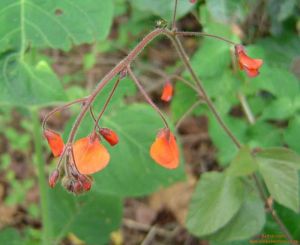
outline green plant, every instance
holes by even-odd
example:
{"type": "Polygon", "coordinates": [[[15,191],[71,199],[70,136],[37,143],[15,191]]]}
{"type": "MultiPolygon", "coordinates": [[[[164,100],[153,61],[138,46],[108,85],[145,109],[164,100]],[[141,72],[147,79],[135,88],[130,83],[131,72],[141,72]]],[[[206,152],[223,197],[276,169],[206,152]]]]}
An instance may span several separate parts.
{"type": "MultiPolygon", "coordinates": [[[[124,103],[124,97],[134,92],[130,79],[124,78],[126,71],[163,120],[166,129],[170,123],[151,101],[141,86],[130,65],[152,39],[165,35],[171,40],[188,72],[177,78],[176,91],[181,91],[175,96],[172,107],[175,120],[181,121],[187,110],[191,111],[202,102],[208,106],[197,110],[197,114],[208,114],[210,119],[209,130],[213,141],[219,149],[218,159],[224,167],[230,163],[224,172],[220,173],[213,172],[204,174],[200,179],[190,205],[187,226],[192,233],[210,240],[227,241],[248,239],[261,231],[265,222],[264,204],[290,242],[292,237],[268,200],[268,192],[279,203],[297,212],[299,211],[299,156],[293,152],[284,148],[267,148],[274,145],[282,145],[281,132],[267,120],[274,119],[292,119],[284,136],[289,145],[297,145],[293,132],[297,126],[297,119],[293,118],[294,112],[298,110],[297,96],[299,92],[298,81],[281,67],[274,72],[271,64],[265,64],[260,75],[249,83],[243,82],[249,80],[235,68],[234,54],[230,54],[227,43],[206,40],[190,62],[179,38],[181,36],[208,36],[218,38],[235,45],[237,41],[224,26],[209,21],[210,16],[207,12],[203,12],[209,32],[218,34],[218,36],[202,33],[177,31],[175,24],[177,5],[176,0],[171,30],[162,26],[151,32],[114,68],[101,81],[91,95],[54,109],[51,115],[74,104],[81,104],[79,115],[73,124],[72,119],[65,129],[64,138],[66,143],[57,155],[66,152],[72,157],[72,148],[75,137],[84,138],[99,127],[97,122],[101,119],[101,124],[117,132],[121,143],[110,149],[111,161],[107,168],[95,175],[95,185],[89,193],[79,197],[70,196],[59,187],[49,191],[46,185],[41,137],[37,108],[67,99],[57,79],[45,60],[36,62],[33,49],[48,46],[47,43],[56,48],[70,48],[70,43],[66,37],[70,37],[74,43],[90,42],[95,37],[106,37],[110,23],[101,23],[112,18],[110,1],[101,1],[100,9],[106,9],[107,18],[95,16],[92,20],[85,21],[86,16],[85,12],[94,7],[92,1],[79,6],[71,4],[55,2],[52,7],[35,5],[35,1],[23,2],[19,4],[12,4],[14,11],[19,11],[21,27],[16,27],[16,34],[4,30],[3,52],[0,57],[4,70],[1,78],[7,82],[1,85],[1,102],[26,106],[31,113],[42,206],[44,244],[58,243],[68,232],[73,232],[90,244],[106,243],[110,232],[119,226],[122,209],[122,199],[127,196],[138,196],[150,193],[161,186],[165,186],[184,178],[182,164],[178,169],[169,171],[153,164],[147,152],[153,139],[153,133],[162,125],[149,106],[136,104],[128,105],[124,103]],[[66,33],[59,35],[51,35],[55,28],[47,30],[43,28],[43,22],[39,23],[36,29],[40,30],[40,37],[32,36],[32,15],[28,14],[34,7],[50,19],[59,23],[66,33]],[[227,112],[237,103],[241,104],[249,122],[250,126],[243,120],[232,116],[227,112]],[[68,11],[75,11],[83,20],[78,28],[83,31],[79,34],[73,30],[72,20],[67,18],[68,11]],[[277,99],[252,96],[261,90],[267,90],[277,99]],[[289,84],[288,89],[281,85],[275,78],[286,76],[289,84]],[[101,239],[96,234],[99,226],[103,227],[101,239]],[[98,32],[98,24],[103,25],[101,36],[98,32]],[[16,46],[5,46],[5,39],[16,46]],[[217,78],[220,82],[219,87],[213,84],[217,78]],[[251,110],[255,105],[261,105],[257,110],[251,110]],[[94,111],[99,111],[99,117],[94,117],[94,111]],[[84,117],[87,112],[91,113],[91,118],[84,117]],[[29,41],[32,47],[31,51],[27,50],[29,41]],[[278,178],[283,181],[280,186],[277,182],[278,178]],[[199,80],[198,76],[203,76],[203,83],[199,80]],[[266,131],[269,137],[261,137],[266,131]],[[231,61],[234,69],[229,68],[231,61]],[[93,220],[97,216],[102,218],[93,220]],[[202,57],[208,58],[202,61],[202,57]]],[[[151,11],[163,17],[167,16],[168,11],[155,5],[150,4],[151,11]]],[[[268,60],[259,47],[254,47],[247,49],[251,53],[268,60]]],[[[70,162],[63,163],[63,154],[57,171],[74,171],[73,178],[78,173],[76,169],[62,170],[61,166],[70,166],[70,162]]],[[[184,8],[179,6],[179,11],[186,12],[191,6],[180,1],[184,8]]],[[[136,1],[135,7],[146,7],[145,1],[136,1]]],[[[52,176],[51,185],[55,184],[59,177],[57,173],[52,176]]],[[[173,146],[166,145],[167,153],[173,146]]],[[[8,16],[13,13],[4,8],[8,16]]],[[[105,159],[103,166],[108,164],[105,159]]],[[[88,176],[85,180],[92,181],[88,176]]]]}

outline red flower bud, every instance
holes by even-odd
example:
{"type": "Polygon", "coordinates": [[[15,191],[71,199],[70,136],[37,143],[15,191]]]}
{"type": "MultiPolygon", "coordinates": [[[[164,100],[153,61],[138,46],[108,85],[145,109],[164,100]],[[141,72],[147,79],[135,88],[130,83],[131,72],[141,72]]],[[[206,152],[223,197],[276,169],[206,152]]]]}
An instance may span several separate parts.
{"type": "Polygon", "coordinates": [[[59,134],[53,131],[47,129],[44,131],[44,135],[47,140],[49,145],[52,152],[55,157],[60,156],[62,153],[64,148],[64,144],[63,140],[59,134]]]}
{"type": "Polygon", "coordinates": [[[170,81],[166,81],[165,86],[164,84],[163,92],[161,96],[161,100],[166,101],[164,102],[168,102],[172,99],[173,93],[173,87],[170,81]]]}
{"type": "Polygon", "coordinates": [[[118,136],[113,130],[106,128],[101,128],[99,131],[99,132],[110,145],[113,146],[117,144],[118,144],[119,140],[118,136]]]}
{"type": "Polygon", "coordinates": [[[92,183],[88,180],[82,183],[83,187],[83,188],[85,191],[89,191],[91,189],[92,183]]]}
{"type": "Polygon", "coordinates": [[[58,170],[57,169],[55,170],[50,174],[49,179],[49,185],[52,189],[54,187],[59,177],[59,175],[60,175],[58,170]]]}
{"type": "Polygon", "coordinates": [[[241,45],[236,45],[235,48],[236,57],[237,57],[239,63],[240,69],[245,70],[248,76],[250,77],[254,77],[258,75],[259,73],[259,69],[262,65],[263,64],[263,60],[259,59],[254,59],[249,57],[245,52],[245,50],[243,46],[241,45]]]}
{"type": "Polygon", "coordinates": [[[83,192],[84,188],[83,190],[83,186],[81,182],[80,181],[76,181],[74,184],[74,188],[73,191],[75,194],[79,194],[83,192]]]}
{"type": "Polygon", "coordinates": [[[191,4],[192,2],[192,4],[196,3],[197,0],[189,0],[191,4]]]}

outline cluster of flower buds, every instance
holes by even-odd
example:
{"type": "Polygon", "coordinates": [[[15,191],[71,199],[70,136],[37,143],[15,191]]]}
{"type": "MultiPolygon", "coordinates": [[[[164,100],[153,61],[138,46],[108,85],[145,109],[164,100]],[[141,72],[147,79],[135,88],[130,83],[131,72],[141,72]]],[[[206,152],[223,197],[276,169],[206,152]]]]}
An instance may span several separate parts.
{"type": "Polygon", "coordinates": [[[99,128],[99,135],[95,132],[88,136],[77,140],[70,149],[65,149],[65,145],[60,135],[52,130],[44,129],[44,135],[47,140],[52,152],[55,157],[61,156],[66,150],[66,159],[64,167],[64,171],[59,170],[59,167],[52,172],[49,177],[49,185],[52,189],[58,181],[62,178],[62,185],[69,191],[75,194],[79,194],[90,190],[92,185],[92,179],[90,175],[101,170],[106,167],[110,159],[110,155],[104,145],[100,143],[101,136],[112,146],[116,145],[119,140],[117,135],[113,130],[106,128],[99,128]]]}
{"type": "Polygon", "coordinates": [[[93,180],[91,176],[78,173],[73,164],[70,164],[65,167],[68,167],[69,174],[64,176],[62,179],[62,184],[65,189],[75,194],[80,194],[88,191],[91,189],[93,180]]]}

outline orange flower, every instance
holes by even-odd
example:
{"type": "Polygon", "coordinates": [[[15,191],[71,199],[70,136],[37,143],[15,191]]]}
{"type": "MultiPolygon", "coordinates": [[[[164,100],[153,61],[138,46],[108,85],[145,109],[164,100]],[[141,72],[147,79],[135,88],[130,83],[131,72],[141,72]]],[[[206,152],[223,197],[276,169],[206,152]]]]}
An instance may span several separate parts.
{"type": "Polygon", "coordinates": [[[116,145],[119,141],[118,135],[112,130],[107,128],[101,128],[99,131],[99,132],[111,146],[112,146],[116,145]]]}
{"type": "Polygon", "coordinates": [[[52,152],[55,157],[60,156],[63,151],[64,147],[64,143],[62,137],[57,133],[53,131],[47,129],[44,131],[44,135],[47,140],[49,145],[52,152]]]}
{"type": "Polygon", "coordinates": [[[259,73],[259,69],[262,65],[263,64],[263,60],[259,59],[254,59],[249,57],[245,52],[245,50],[243,46],[241,45],[236,45],[235,48],[236,55],[241,69],[246,71],[247,75],[250,77],[254,77],[258,75],[259,73]]]}
{"type": "Polygon", "coordinates": [[[110,159],[110,155],[104,146],[100,142],[97,135],[93,134],[89,136],[81,139],[80,139],[74,143],[73,147],[74,157],[75,163],[79,172],[82,174],[92,174],[101,170],[106,167],[110,159]]]}
{"type": "Polygon", "coordinates": [[[157,163],[166,168],[171,169],[177,168],[179,164],[179,152],[175,137],[174,136],[170,131],[171,130],[164,128],[166,129],[163,129],[158,133],[155,141],[152,145],[150,150],[150,154],[151,156],[157,163]]]}
{"type": "Polygon", "coordinates": [[[163,92],[161,96],[161,100],[166,101],[164,102],[168,102],[172,99],[173,93],[173,87],[170,81],[166,81],[165,86],[164,84],[163,92]]]}

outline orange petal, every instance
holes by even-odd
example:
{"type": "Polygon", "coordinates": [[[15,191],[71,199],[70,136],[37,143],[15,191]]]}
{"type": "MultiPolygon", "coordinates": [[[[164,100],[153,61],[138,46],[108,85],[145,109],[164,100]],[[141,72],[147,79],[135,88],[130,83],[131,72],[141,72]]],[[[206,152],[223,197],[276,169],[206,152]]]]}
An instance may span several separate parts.
{"type": "Polygon", "coordinates": [[[170,81],[167,81],[164,86],[162,95],[161,96],[161,100],[168,102],[172,99],[173,93],[173,87],[170,81]]]}
{"type": "Polygon", "coordinates": [[[248,76],[252,78],[257,76],[258,74],[259,76],[259,71],[256,69],[249,69],[245,67],[244,69],[246,72],[248,76]]]}
{"type": "Polygon", "coordinates": [[[118,135],[112,130],[107,128],[101,128],[99,131],[99,132],[110,145],[112,146],[116,145],[119,141],[118,135]]]}
{"type": "Polygon", "coordinates": [[[236,45],[235,48],[237,58],[241,69],[245,70],[248,76],[250,77],[254,77],[258,75],[259,74],[259,70],[263,63],[263,60],[259,59],[254,59],[250,57],[246,54],[243,46],[241,45],[236,45]]]}
{"type": "Polygon", "coordinates": [[[80,139],[74,143],[73,148],[74,155],[75,161],[77,168],[81,174],[88,174],[86,175],[92,174],[101,170],[106,167],[110,159],[110,156],[108,152],[105,147],[101,144],[98,138],[93,136],[91,136],[80,139]]]}
{"type": "Polygon", "coordinates": [[[63,151],[64,147],[64,143],[62,137],[57,133],[53,131],[47,129],[44,131],[44,135],[47,140],[49,145],[52,152],[55,157],[60,156],[63,151]]]}
{"type": "Polygon", "coordinates": [[[152,145],[150,151],[150,155],[157,163],[166,168],[171,169],[177,168],[179,164],[179,152],[175,137],[174,136],[170,131],[169,129],[162,129],[158,134],[155,141],[152,145]]]}

